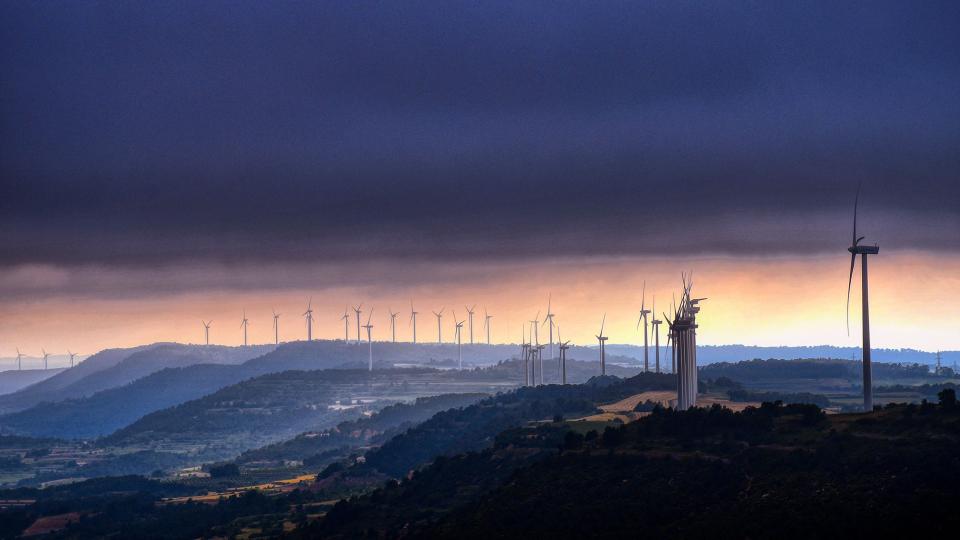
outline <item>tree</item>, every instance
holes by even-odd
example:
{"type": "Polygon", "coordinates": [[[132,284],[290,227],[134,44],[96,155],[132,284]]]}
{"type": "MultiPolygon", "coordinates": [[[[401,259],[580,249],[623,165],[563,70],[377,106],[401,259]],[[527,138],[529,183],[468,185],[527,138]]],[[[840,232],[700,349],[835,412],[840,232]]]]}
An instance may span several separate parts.
{"type": "Polygon", "coordinates": [[[945,409],[953,409],[956,405],[956,394],[955,390],[951,388],[941,390],[938,394],[939,402],[941,407],[945,409]]]}

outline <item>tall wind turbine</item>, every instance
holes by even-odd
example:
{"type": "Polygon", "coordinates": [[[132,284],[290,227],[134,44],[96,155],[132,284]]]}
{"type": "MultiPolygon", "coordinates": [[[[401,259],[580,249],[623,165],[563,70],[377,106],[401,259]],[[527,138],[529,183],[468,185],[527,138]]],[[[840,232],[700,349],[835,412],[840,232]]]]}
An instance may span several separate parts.
{"type": "Polygon", "coordinates": [[[245,310],[243,313],[243,318],[241,324],[242,329],[243,327],[244,346],[248,346],[247,335],[247,329],[249,322],[245,315],[245,310]]]}
{"type": "Polygon", "coordinates": [[[22,370],[22,358],[23,356],[18,347],[17,350],[17,358],[18,370],[22,370]]]}
{"type": "Polygon", "coordinates": [[[210,325],[212,324],[212,320],[206,322],[202,321],[201,321],[204,327],[205,339],[205,344],[209,346],[209,335],[210,325]]]}
{"type": "Polygon", "coordinates": [[[373,366],[372,349],[372,330],[373,326],[371,323],[372,312],[372,308],[368,314],[368,319],[367,324],[363,326],[367,331],[369,351],[369,371],[372,371],[373,366]]]}
{"type": "Polygon", "coordinates": [[[644,327],[644,372],[649,372],[648,339],[648,315],[651,311],[645,309],[645,280],[643,284],[642,301],[642,305],[637,325],[637,330],[642,320],[644,327]]]}
{"type": "MultiPolygon", "coordinates": [[[[539,347],[539,342],[538,331],[540,322],[539,317],[540,311],[538,310],[534,320],[529,321],[531,325],[531,332],[532,350],[534,353],[539,352],[538,345],[539,347]]],[[[534,368],[536,368],[538,363],[541,374],[541,383],[543,376],[543,369],[542,358],[540,358],[538,362],[536,357],[533,360],[534,364],[534,368]]]]}
{"type": "Polygon", "coordinates": [[[345,310],[343,315],[340,319],[344,321],[345,331],[345,337],[344,341],[346,344],[349,340],[349,321],[348,308],[349,307],[345,306],[345,310]]]}
{"type": "Polygon", "coordinates": [[[548,306],[546,315],[543,324],[546,325],[549,323],[549,343],[550,359],[554,359],[553,342],[554,314],[551,310],[552,293],[548,297],[548,306]]]}
{"type": "Polygon", "coordinates": [[[390,321],[392,340],[393,343],[396,343],[396,338],[395,327],[396,319],[399,315],[399,312],[392,312],[392,310],[388,308],[388,310],[390,317],[390,321]]]}
{"type": "Polygon", "coordinates": [[[561,339],[559,326],[557,326],[558,340],[558,345],[560,353],[559,357],[561,385],[567,385],[566,370],[566,352],[569,348],[569,340],[565,342],[561,339]]]}
{"type": "Polygon", "coordinates": [[[279,330],[279,318],[281,314],[276,313],[273,309],[273,328],[275,332],[275,344],[279,344],[278,334],[279,330]]]}
{"type": "Polygon", "coordinates": [[[455,312],[452,311],[453,319],[454,317],[456,339],[458,347],[458,369],[462,371],[462,331],[463,325],[465,321],[458,321],[456,317],[455,312]]]}
{"type": "Polygon", "coordinates": [[[415,344],[417,343],[416,330],[416,316],[418,312],[414,310],[413,303],[411,299],[411,315],[410,324],[412,324],[413,334],[412,333],[413,339],[413,343],[415,344]]]}
{"type": "Polygon", "coordinates": [[[44,364],[44,370],[48,370],[48,359],[49,355],[42,347],[42,352],[44,364]]]}
{"type": "Polygon", "coordinates": [[[522,337],[520,342],[521,346],[521,363],[524,374],[524,386],[529,386],[529,371],[527,368],[528,357],[527,356],[526,331],[526,325],[525,323],[521,325],[522,331],[522,337]]]}
{"type": "Polygon", "coordinates": [[[312,341],[312,324],[313,320],[312,301],[312,297],[308,299],[308,306],[306,310],[302,316],[304,316],[307,330],[307,341],[312,341]]]}
{"type": "Polygon", "coordinates": [[[433,310],[433,314],[437,317],[438,329],[438,344],[442,344],[442,331],[441,320],[444,309],[443,306],[439,312],[433,310]]]}
{"type": "Polygon", "coordinates": [[[484,326],[486,333],[487,343],[489,346],[491,342],[490,335],[490,326],[491,328],[490,322],[493,316],[488,314],[486,307],[485,310],[484,326]]]}
{"type": "Polygon", "coordinates": [[[861,276],[862,284],[862,339],[863,343],[862,362],[864,411],[873,411],[872,388],[871,357],[869,321],[868,280],[868,255],[875,255],[879,253],[878,245],[868,246],[860,245],[860,241],[865,237],[857,237],[857,215],[860,187],[858,186],[857,194],[855,200],[853,224],[852,245],[847,249],[851,254],[851,263],[848,284],[847,309],[847,330],[849,336],[849,307],[853,273],[855,268],[857,255],[862,255],[862,272],[861,276]]]}
{"type": "Polygon", "coordinates": [[[77,355],[73,353],[68,349],[68,354],[70,362],[70,368],[74,367],[74,359],[77,355]]]}
{"type": "Polygon", "coordinates": [[[653,332],[655,340],[655,367],[656,373],[660,373],[659,344],[659,326],[663,321],[657,318],[655,310],[655,294],[653,300],[653,309],[651,310],[653,317],[651,324],[653,327],[653,332]]]}
{"type": "Polygon", "coordinates": [[[353,310],[355,311],[357,324],[357,339],[356,341],[358,345],[360,342],[360,327],[361,329],[360,320],[360,315],[363,311],[361,309],[363,304],[362,303],[359,305],[354,307],[353,310]]]}
{"type": "Polygon", "coordinates": [[[599,344],[600,353],[601,375],[605,375],[605,341],[609,338],[603,335],[603,331],[605,324],[605,313],[604,313],[600,330],[599,334],[596,336],[598,340],[599,344]]]}
{"type": "Polygon", "coordinates": [[[474,342],[473,331],[473,321],[474,309],[476,306],[475,304],[469,308],[465,306],[468,316],[468,326],[470,342],[471,346],[474,342]]]}

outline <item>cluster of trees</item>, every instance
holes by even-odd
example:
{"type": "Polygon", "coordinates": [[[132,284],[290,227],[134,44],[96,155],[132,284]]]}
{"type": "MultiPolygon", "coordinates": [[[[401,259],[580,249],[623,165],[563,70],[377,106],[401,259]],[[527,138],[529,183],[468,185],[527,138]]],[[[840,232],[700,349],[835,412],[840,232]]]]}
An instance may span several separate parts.
{"type": "Polygon", "coordinates": [[[826,416],[817,406],[770,403],[738,413],[717,407],[679,412],[660,408],[638,422],[581,435],[563,423],[543,424],[534,429],[506,430],[488,450],[438,460],[401,482],[392,482],[371,494],[338,503],[324,520],[301,529],[300,537],[349,538],[360,536],[430,538],[570,537],[635,538],[638,532],[655,537],[799,537],[886,536],[892,534],[931,535],[957,527],[960,518],[946,502],[956,497],[960,471],[954,442],[960,434],[960,411],[955,394],[947,390],[938,404],[896,405],[852,422],[841,416],[826,416]],[[905,438],[875,436],[876,431],[902,432],[904,426],[915,426],[905,438]]]}

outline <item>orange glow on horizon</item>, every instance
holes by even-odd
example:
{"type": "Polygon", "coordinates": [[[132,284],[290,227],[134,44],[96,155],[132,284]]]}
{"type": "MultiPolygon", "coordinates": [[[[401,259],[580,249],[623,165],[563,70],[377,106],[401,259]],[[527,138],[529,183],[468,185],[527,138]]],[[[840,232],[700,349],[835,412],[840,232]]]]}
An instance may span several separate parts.
{"type": "MultiPolygon", "coordinates": [[[[363,323],[373,306],[374,340],[389,340],[389,309],[402,312],[397,325],[397,340],[410,341],[410,299],[418,309],[418,342],[436,342],[436,320],[431,311],[444,307],[444,341],[453,339],[453,313],[463,321],[466,307],[475,303],[474,340],[484,342],[483,315],[485,307],[493,315],[491,337],[494,343],[514,343],[520,339],[522,324],[546,309],[548,294],[553,294],[553,307],[563,338],[591,346],[605,311],[610,343],[643,344],[642,328],[636,331],[643,281],[647,283],[648,305],[655,295],[658,314],[668,309],[671,297],[680,287],[680,271],[693,270],[695,296],[708,297],[700,316],[700,343],[711,344],[859,346],[860,340],[860,299],[859,266],[854,278],[850,315],[851,331],[847,337],[844,315],[849,258],[834,257],[768,258],[717,257],[680,259],[604,258],[478,265],[446,265],[464,270],[462,278],[442,280],[433,285],[420,282],[390,286],[389,271],[380,268],[368,269],[371,275],[383,274],[373,285],[337,285],[284,289],[257,288],[255,278],[247,290],[213,290],[157,296],[143,294],[117,299],[99,298],[95,293],[82,297],[53,296],[36,300],[6,300],[0,306],[0,357],[13,356],[16,348],[34,357],[42,347],[59,354],[68,348],[88,355],[102,349],[165,341],[203,343],[202,319],[212,319],[211,344],[242,345],[241,315],[246,309],[251,343],[273,343],[272,309],[280,313],[280,341],[306,339],[303,314],[308,297],[313,297],[315,339],[343,339],[343,307],[364,302],[363,323]]],[[[955,307],[960,287],[960,258],[919,254],[880,254],[870,262],[872,343],[875,348],[960,349],[960,314],[955,307]]],[[[356,338],[355,317],[350,311],[350,334],[356,338]]],[[[547,342],[547,329],[541,328],[540,341],[547,342]]],[[[221,272],[239,272],[244,269],[224,268],[221,272]]],[[[252,276],[264,273],[249,267],[252,276]]],[[[470,339],[465,325],[464,340],[470,339]]]]}

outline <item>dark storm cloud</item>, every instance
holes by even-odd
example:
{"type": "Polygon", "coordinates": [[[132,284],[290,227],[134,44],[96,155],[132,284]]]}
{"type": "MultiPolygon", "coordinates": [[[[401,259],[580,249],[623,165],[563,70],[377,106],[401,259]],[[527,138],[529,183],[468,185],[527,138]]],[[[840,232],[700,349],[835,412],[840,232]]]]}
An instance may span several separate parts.
{"type": "Polygon", "coordinates": [[[955,2],[772,3],[722,2],[404,2],[280,3],[248,2],[74,3],[6,2],[0,17],[0,259],[6,265],[24,262],[144,264],[200,259],[316,259],[382,256],[437,257],[542,254],[806,253],[843,248],[854,185],[865,181],[864,223],[869,239],[900,247],[960,249],[960,101],[955,97],[960,79],[960,6],[955,2]]]}

